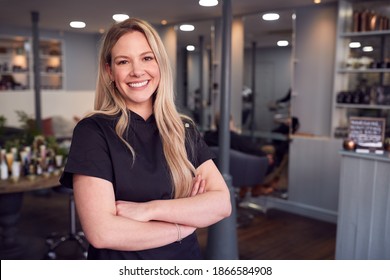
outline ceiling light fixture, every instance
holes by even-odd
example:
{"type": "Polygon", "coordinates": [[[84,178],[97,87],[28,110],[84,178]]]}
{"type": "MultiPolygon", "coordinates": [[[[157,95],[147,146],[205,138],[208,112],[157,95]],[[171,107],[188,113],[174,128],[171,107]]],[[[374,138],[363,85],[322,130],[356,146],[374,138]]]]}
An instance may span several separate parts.
{"type": "Polygon", "coordinates": [[[288,44],[290,43],[286,40],[279,40],[277,43],[278,46],[283,47],[290,45],[288,44]]]}
{"type": "Polygon", "coordinates": [[[161,24],[164,25],[166,25],[168,23],[167,20],[163,19],[165,20],[161,20],[161,24]]]}
{"type": "Polygon", "coordinates": [[[218,4],[218,0],[199,0],[199,5],[201,6],[208,7],[217,6],[218,4]]]}
{"type": "Polygon", "coordinates": [[[316,4],[320,4],[321,2],[321,0],[314,0],[315,5],[316,4]]]}
{"type": "Polygon", "coordinates": [[[73,28],[85,28],[86,26],[85,22],[79,21],[72,21],[71,23],[70,21],[70,26],[73,28]]]}
{"type": "Polygon", "coordinates": [[[263,14],[262,19],[268,21],[278,20],[280,18],[279,14],[275,13],[265,13],[267,14],[263,14]]]}
{"type": "Polygon", "coordinates": [[[362,48],[363,52],[372,52],[373,51],[373,47],[371,46],[366,46],[362,48]]]}
{"type": "Polygon", "coordinates": [[[191,45],[187,45],[186,50],[189,51],[194,51],[195,50],[195,46],[191,45]]]}
{"type": "Polygon", "coordinates": [[[126,14],[115,14],[111,17],[117,22],[121,22],[129,18],[130,17],[126,14]]]}
{"type": "Polygon", "coordinates": [[[349,47],[352,48],[360,48],[361,47],[361,43],[359,42],[350,42],[349,47]]]}
{"type": "Polygon", "coordinates": [[[192,31],[196,28],[192,25],[188,24],[181,24],[183,25],[179,25],[181,26],[179,27],[181,31],[192,31]]]}

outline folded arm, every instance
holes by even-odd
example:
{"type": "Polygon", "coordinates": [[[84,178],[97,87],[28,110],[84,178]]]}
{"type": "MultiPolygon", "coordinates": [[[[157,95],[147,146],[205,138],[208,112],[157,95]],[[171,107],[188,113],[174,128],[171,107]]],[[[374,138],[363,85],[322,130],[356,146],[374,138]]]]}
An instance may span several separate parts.
{"type": "MultiPolygon", "coordinates": [[[[123,217],[117,215],[116,211],[115,198],[111,182],[98,178],[80,175],[74,175],[74,194],[77,210],[83,230],[89,242],[96,248],[107,248],[117,250],[141,250],[159,247],[172,243],[178,240],[178,230],[175,224],[159,221],[142,222],[123,217]]],[[[180,225],[181,237],[186,237],[195,231],[194,227],[180,225]]]]}
{"type": "Polygon", "coordinates": [[[206,227],[217,222],[231,214],[231,208],[230,193],[222,176],[212,160],[208,160],[197,168],[197,173],[202,179],[205,184],[203,189],[198,194],[190,197],[170,200],[156,200],[144,203],[140,203],[117,201],[117,211],[118,215],[129,218],[141,221],[150,221],[154,220],[180,224],[198,228],[206,227]]]}
{"type": "Polygon", "coordinates": [[[175,242],[178,238],[178,227],[174,224],[179,224],[181,237],[185,238],[194,232],[196,228],[209,226],[230,215],[231,211],[230,194],[225,182],[213,161],[209,160],[198,167],[197,172],[200,176],[195,181],[192,196],[187,198],[164,200],[157,200],[143,203],[125,202],[116,202],[112,183],[101,178],[79,175],[75,175],[73,180],[75,201],[81,224],[88,241],[96,248],[106,248],[120,250],[141,250],[159,247],[175,242]]]}

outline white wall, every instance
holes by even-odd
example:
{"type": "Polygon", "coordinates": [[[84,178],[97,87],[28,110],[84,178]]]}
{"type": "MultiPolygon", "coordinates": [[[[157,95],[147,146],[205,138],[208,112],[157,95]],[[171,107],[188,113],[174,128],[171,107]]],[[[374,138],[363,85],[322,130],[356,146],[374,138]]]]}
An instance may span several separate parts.
{"type": "Polygon", "coordinates": [[[333,78],[336,38],[337,16],[337,4],[332,5],[320,5],[301,8],[296,11],[296,37],[294,77],[295,88],[292,103],[292,114],[298,116],[301,126],[299,131],[321,136],[326,136],[330,135],[332,104],[333,78]]]}
{"type": "MultiPolygon", "coordinates": [[[[270,47],[268,48],[257,48],[256,52],[255,103],[255,129],[262,131],[270,131],[277,125],[274,121],[274,116],[275,112],[271,112],[268,108],[268,103],[276,100],[285,96],[288,90],[291,86],[291,62],[292,52],[291,47],[270,47]]],[[[246,49],[245,52],[244,75],[244,85],[251,88],[252,84],[252,49],[246,49]]]]}
{"type": "MultiPolygon", "coordinates": [[[[82,117],[93,109],[94,97],[94,91],[42,91],[41,99],[42,101],[41,107],[43,119],[52,116],[61,116],[69,120],[72,120],[74,116],[82,117]]],[[[35,118],[34,91],[7,91],[0,93],[0,115],[6,116],[7,121],[5,125],[19,127],[20,125],[16,111],[22,111],[35,118]]]]}

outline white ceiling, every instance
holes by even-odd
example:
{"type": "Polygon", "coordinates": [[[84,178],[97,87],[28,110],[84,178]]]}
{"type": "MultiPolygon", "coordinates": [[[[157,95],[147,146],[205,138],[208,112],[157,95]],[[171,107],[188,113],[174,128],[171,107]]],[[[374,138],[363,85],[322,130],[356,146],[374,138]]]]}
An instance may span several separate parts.
{"type": "MultiPolygon", "coordinates": [[[[111,17],[115,13],[123,13],[144,19],[155,25],[159,25],[162,19],[168,20],[168,24],[191,23],[195,24],[196,32],[189,34],[179,34],[179,44],[186,44],[191,43],[196,45],[200,35],[209,36],[210,32],[210,26],[214,19],[222,17],[222,0],[220,0],[218,6],[208,8],[199,6],[198,0],[103,0],[0,0],[0,26],[24,27],[31,28],[31,12],[36,10],[39,14],[39,27],[48,30],[98,33],[100,29],[105,29],[110,26],[113,21],[111,17]],[[81,20],[87,23],[86,28],[81,30],[71,29],[68,23],[73,20],[81,20]]],[[[291,37],[292,29],[291,15],[296,7],[314,5],[312,0],[231,0],[233,15],[245,15],[245,32],[247,41],[257,41],[259,45],[273,44],[280,38],[291,37]],[[260,14],[269,11],[277,11],[281,13],[281,19],[277,22],[265,22],[260,20],[260,14]]],[[[338,0],[322,0],[323,5],[338,0]]]]}

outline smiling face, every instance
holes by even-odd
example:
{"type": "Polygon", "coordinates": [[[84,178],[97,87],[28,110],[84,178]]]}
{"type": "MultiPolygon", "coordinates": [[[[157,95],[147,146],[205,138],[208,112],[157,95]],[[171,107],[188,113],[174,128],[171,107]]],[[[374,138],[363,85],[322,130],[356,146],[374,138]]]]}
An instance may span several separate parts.
{"type": "Polygon", "coordinates": [[[132,31],[123,35],[114,46],[111,51],[112,63],[106,67],[112,81],[114,81],[117,89],[126,100],[126,104],[129,109],[146,118],[152,114],[153,101],[152,97],[158,86],[160,81],[160,70],[153,52],[149,45],[145,35],[138,31],[132,31]]]}

